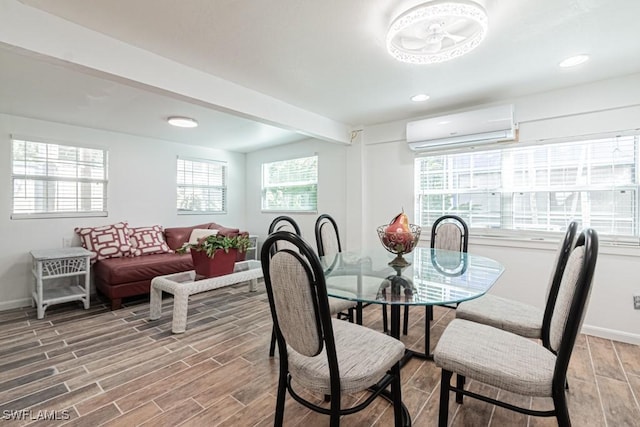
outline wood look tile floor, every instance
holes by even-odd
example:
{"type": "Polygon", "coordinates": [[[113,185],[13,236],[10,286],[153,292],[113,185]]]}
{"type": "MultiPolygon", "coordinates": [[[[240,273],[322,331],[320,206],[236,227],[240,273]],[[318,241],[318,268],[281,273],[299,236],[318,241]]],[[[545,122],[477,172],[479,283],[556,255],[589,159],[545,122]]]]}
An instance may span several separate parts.
{"type": "MultiPolygon", "coordinates": [[[[187,332],[175,335],[170,332],[172,298],[163,300],[163,315],[160,320],[148,321],[149,303],[143,299],[112,312],[101,301],[92,301],[92,308],[84,311],[79,304],[71,303],[48,308],[44,319],[37,321],[34,309],[28,308],[0,312],[0,425],[129,426],[268,426],[273,424],[278,361],[268,357],[271,322],[263,283],[254,294],[247,292],[248,285],[242,284],[194,296],[190,301],[187,332]]],[[[640,426],[640,347],[581,334],[570,363],[568,399],[573,426],[640,426]]],[[[433,426],[437,424],[440,370],[430,361],[413,359],[402,370],[403,400],[411,414],[414,426],[433,426]]],[[[451,398],[450,421],[452,426],[556,426],[555,419],[529,417],[471,399],[459,406],[451,398]]],[[[366,411],[343,417],[343,426],[392,426],[392,409],[385,400],[377,399],[366,411]]],[[[288,397],[285,413],[285,426],[327,426],[327,417],[309,411],[288,397]]],[[[409,347],[423,348],[424,309],[416,308],[411,311],[409,335],[402,338],[409,347]]],[[[517,404],[540,408],[550,405],[546,399],[531,399],[506,393],[479,383],[470,382],[469,386],[517,404]]],[[[435,342],[453,315],[453,310],[437,307],[431,327],[435,342]]],[[[365,308],[364,324],[381,330],[381,310],[378,305],[365,308]]],[[[362,393],[343,397],[345,402],[352,403],[366,396],[362,393]]]]}

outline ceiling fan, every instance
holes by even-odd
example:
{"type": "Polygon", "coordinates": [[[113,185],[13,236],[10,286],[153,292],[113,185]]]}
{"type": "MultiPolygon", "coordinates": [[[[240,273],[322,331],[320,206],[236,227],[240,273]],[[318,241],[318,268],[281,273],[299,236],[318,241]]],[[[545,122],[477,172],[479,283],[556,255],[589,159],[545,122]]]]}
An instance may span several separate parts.
{"type": "Polygon", "coordinates": [[[399,61],[420,64],[443,62],[465,54],[477,47],[486,35],[488,24],[487,16],[484,8],[474,1],[468,0],[432,0],[412,8],[399,15],[392,23],[387,34],[387,51],[399,61]]]}
{"type": "Polygon", "coordinates": [[[457,19],[453,24],[446,25],[442,20],[436,21],[423,21],[418,23],[407,31],[402,32],[405,34],[410,33],[410,35],[404,35],[400,37],[400,43],[404,49],[415,51],[420,51],[432,53],[438,52],[442,49],[445,38],[451,42],[447,44],[455,44],[461,42],[468,37],[464,35],[453,34],[451,31],[461,27],[460,23],[464,24],[464,20],[457,19]]]}

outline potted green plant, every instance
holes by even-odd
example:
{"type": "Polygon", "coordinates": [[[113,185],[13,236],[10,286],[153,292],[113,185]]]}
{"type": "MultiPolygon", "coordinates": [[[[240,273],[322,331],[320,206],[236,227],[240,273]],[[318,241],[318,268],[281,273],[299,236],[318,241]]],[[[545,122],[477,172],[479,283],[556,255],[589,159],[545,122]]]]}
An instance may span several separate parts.
{"type": "Polygon", "coordinates": [[[250,245],[250,241],[247,235],[242,234],[233,236],[212,235],[201,238],[195,243],[186,243],[175,252],[183,254],[187,252],[191,253],[192,258],[196,275],[209,278],[224,275],[233,272],[235,261],[237,257],[237,252],[245,252],[250,245]]]}

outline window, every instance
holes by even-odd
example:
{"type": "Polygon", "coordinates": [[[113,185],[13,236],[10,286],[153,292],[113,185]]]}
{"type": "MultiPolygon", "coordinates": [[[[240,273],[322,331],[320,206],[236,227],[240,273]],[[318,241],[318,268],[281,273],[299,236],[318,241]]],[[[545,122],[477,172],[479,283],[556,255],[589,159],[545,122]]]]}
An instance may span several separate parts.
{"type": "Polygon", "coordinates": [[[14,138],[12,142],[12,194],[13,200],[12,219],[29,218],[96,216],[106,216],[107,168],[107,150],[51,143],[37,142],[14,138]]]}
{"type": "Polygon", "coordinates": [[[267,211],[317,212],[318,156],[301,158],[262,164],[262,210],[267,211]]]}
{"type": "Polygon", "coordinates": [[[570,220],[578,220],[583,227],[591,226],[603,235],[638,238],[639,234],[638,171],[640,135],[633,135],[571,142],[553,143],[488,151],[438,155],[415,159],[416,218],[422,226],[430,227],[435,219],[446,213],[459,215],[473,228],[486,228],[506,230],[563,231],[570,220]]]}
{"type": "Polygon", "coordinates": [[[177,209],[179,214],[201,214],[226,213],[227,207],[227,188],[226,184],[227,166],[225,162],[205,160],[194,160],[178,158],[177,163],[177,209]]]}

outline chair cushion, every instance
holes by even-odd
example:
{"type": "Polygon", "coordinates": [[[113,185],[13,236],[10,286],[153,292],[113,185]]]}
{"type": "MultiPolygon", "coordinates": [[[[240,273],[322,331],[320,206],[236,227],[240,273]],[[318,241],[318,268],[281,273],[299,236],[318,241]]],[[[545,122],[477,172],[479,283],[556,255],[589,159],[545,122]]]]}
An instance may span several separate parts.
{"type": "Polygon", "coordinates": [[[541,334],[543,315],[543,311],[536,307],[516,301],[488,294],[479,298],[461,303],[456,310],[456,318],[463,319],[491,326],[511,332],[524,337],[533,338],[541,338],[541,334]]]}
{"type": "Polygon", "coordinates": [[[438,367],[505,390],[529,396],[551,397],[552,381],[556,359],[555,355],[542,346],[531,340],[508,332],[485,325],[460,319],[454,319],[444,331],[434,351],[434,360],[438,367]]]}
{"type": "Polygon", "coordinates": [[[336,314],[347,310],[356,306],[356,304],[354,301],[338,298],[329,297],[329,306],[331,314],[336,314]]]}
{"type": "MultiPolygon", "coordinates": [[[[404,355],[405,347],[402,342],[389,336],[356,324],[340,320],[332,319],[340,377],[341,391],[348,393],[364,390],[378,382],[394,364],[398,362],[404,355]]],[[[288,347],[289,371],[294,382],[307,389],[323,394],[330,394],[330,381],[329,370],[325,348],[319,355],[312,357],[303,356],[288,347]]]]}

